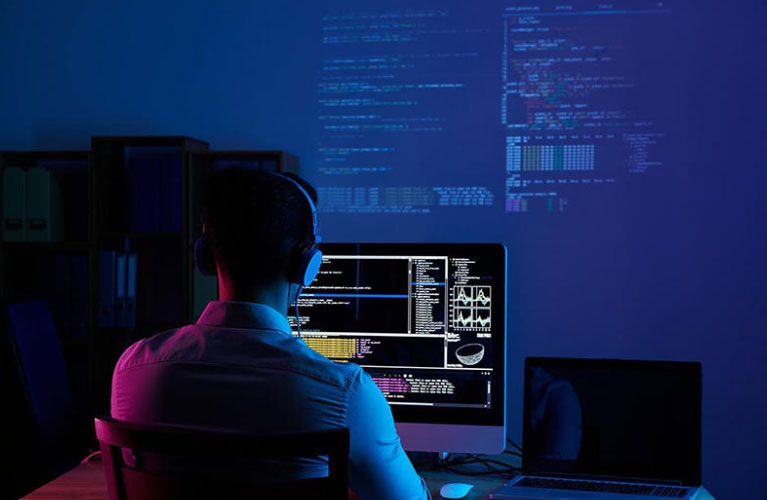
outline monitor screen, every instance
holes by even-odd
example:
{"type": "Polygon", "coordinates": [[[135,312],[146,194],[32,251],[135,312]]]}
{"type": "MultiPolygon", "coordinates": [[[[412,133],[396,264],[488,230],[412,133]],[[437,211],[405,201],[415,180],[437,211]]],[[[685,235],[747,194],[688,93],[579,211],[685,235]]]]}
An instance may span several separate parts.
{"type": "MultiPolygon", "coordinates": [[[[491,244],[322,244],[323,264],[316,280],[304,290],[298,302],[302,338],[308,346],[334,361],[357,363],[369,373],[390,404],[396,420],[405,422],[454,423],[465,417],[465,423],[502,425],[504,398],[504,364],[506,252],[502,245],[491,244]]],[[[291,321],[295,333],[294,316],[291,321]]]]}
{"type": "Polygon", "coordinates": [[[570,473],[597,476],[667,480],[687,485],[700,485],[701,422],[701,369],[699,363],[545,358],[527,358],[525,365],[525,396],[523,450],[523,468],[527,474],[570,473]]]}

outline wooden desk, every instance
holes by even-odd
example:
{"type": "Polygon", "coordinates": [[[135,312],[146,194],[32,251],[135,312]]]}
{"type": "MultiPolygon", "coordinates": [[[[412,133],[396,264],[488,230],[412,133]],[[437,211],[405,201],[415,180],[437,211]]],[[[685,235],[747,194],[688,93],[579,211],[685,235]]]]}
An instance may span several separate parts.
{"type": "MultiPolygon", "coordinates": [[[[101,462],[80,465],[24,497],[24,499],[49,500],[107,500],[106,485],[101,462]]],[[[434,499],[440,499],[439,490],[442,485],[449,482],[462,482],[476,485],[464,499],[468,500],[478,500],[488,498],[489,493],[500,487],[504,482],[506,478],[491,476],[467,476],[444,471],[428,470],[419,471],[426,481],[434,499]]],[[[702,488],[695,500],[715,500],[706,489],[702,488]]]]}
{"type": "Polygon", "coordinates": [[[469,476],[446,471],[427,469],[429,470],[419,470],[419,473],[425,480],[434,500],[442,499],[439,493],[441,486],[447,483],[467,483],[475,486],[464,499],[467,500],[476,500],[487,499],[490,493],[501,487],[508,479],[508,477],[499,475],[486,476],[469,476]]]}
{"type": "MultiPolygon", "coordinates": [[[[24,497],[24,499],[47,500],[107,500],[106,484],[101,462],[77,465],[78,466],[24,497]]],[[[432,470],[421,470],[420,473],[425,479],[434,499],[440,499],[439,490],[442,485],[449,482],[462,482],[476,485],[464,499],[468,500],[478,500],[488,498],[489,493],[501,486],[506,478],[501,477],[489,476],[471,477],[444,471],[432,470]]]]}
{"type": "Polygon", "coordinates": [[[101,461],[92,463],[82,464],[41,487],[24,497],[24,499],[77,500],[81,499],[96,500],[107,500],[106,482],[101,461]]]}

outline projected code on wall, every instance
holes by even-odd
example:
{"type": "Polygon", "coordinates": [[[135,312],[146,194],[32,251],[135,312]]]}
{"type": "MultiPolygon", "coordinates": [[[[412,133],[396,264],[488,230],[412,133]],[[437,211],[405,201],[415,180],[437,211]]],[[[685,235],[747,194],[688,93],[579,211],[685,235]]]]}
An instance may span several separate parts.
{"type": "MultiPolygon", "coordinates": [[[[639,62],[645,60],[652,40],[668,29],[668,9],[660,2],[615,5],[590,2],[559,4],[541,2],[530,5],[507,7],[503,15],[504,25],[502,62],[503,90],[501,98],[501,119],[506,131],[506,212],[523,212],[535,210],[562,211],[574,196],[599,196],[601,189],[625,179],[626,174],[641,173],[664,164],[660,146],[665,137],[653,111],[653,87],[647,83],[648,68],[639,62]]],[[[665,75],[655,75],[657,81],[665,75]]]]}
{"type": "Polygon", "coordinates": [[[513,6],[501,1],[482,5],[476,15],[452,8],[329,14],[321,19],[321,58],[317,73],[317,145],[314,156],[319,174],[320,210],[324,212],[408,214],[460,209],[513,214],[565,211],[601,196],[632,177],[663,167],[666,136],[660,96],[669,86],[663,71],[663,42],[671,29],[670,10],[663,2],[640,1],[615,6],[592,1],[559,3],[539,2],[513,6]]]}
{"type": "Polygon", "coordinates": [[[323,58],[318,73],[317,95],[320,141],[317,151],[318,170],[324,177],[319,188],[320,210],[326,212],[377,213],[428,213],[439,207],[492,207],[496,202],[493,189],[465,175],[463,160],[451,152],[451,138],[462,132],[462,118],[455,113],[456,107],[469,106],[480,80],[491,80],[482,71],[480,51],[489,46],[487,26],[461,26],[447,10],[424,9],[397,12],[351,13],[325,16],[322,21],[323,58]],[[439,177],[433,176],[436,169],[443,173],[439,177]]]}

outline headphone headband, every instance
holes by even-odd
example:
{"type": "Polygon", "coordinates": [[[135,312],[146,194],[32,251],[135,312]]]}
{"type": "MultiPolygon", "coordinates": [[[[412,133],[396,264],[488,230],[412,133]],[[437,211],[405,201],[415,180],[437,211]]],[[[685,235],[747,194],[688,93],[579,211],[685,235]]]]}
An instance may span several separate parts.
{"type": "Polygon", "coordinates": [[[318,217],[315,205],[309,193],[294,179],[284,174],[277,172],[263,171],[273,175],[274,175],[286,180],[293,184],[302,194],[306,200],[311,211],[312,225],[312,236],[313,240],[312,243],[316,245],[321,242],[321,237],[319,232],[318,217]]]}
{"type": "Polygon", "coordinates": [[[268,173],[284,178],[295,186],[303,195],[306,200],[311,212],[312,222],[312,238],[308,245],[301,248],[297,266],[291,278],[291,281],[299,285],[299,294],[301,288],[308,286],[313,282],[319,271],[322,261],[322,253],[318,246],[321,240],[319,232],[318,219],[316,208],[313,201],[306,190],[295,180],[288,176],[281,173],[273,172],[268,173]]]}

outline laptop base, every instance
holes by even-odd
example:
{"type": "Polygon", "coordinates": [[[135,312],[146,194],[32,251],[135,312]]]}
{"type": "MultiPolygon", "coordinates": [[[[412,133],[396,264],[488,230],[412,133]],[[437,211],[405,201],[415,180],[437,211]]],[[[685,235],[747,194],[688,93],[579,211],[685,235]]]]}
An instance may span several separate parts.
{"type": "Polygon", "coordinates": [[[526,476],[522,475],[515,478],[496,491],[490,494],[489,498],[501,500],[651,500],[669,499],[690,500],[702,500],[712,498],[699,495],[703,488],[697,487],[673,486],[643,483],[632,483],[624,481],[599,481],[572,479],[563,479],[554,477],[526,476]],[[562,486],[566,483],[571,484],[574,489],[566,489],[562,486]],[[540,483],[544,486],[527,486],[533,482],[540,483]],[[559,484],[560,487],[545,487],[549,484],[559,484]],[[620,489],[627,492],[614,491],[620,489]]]}

